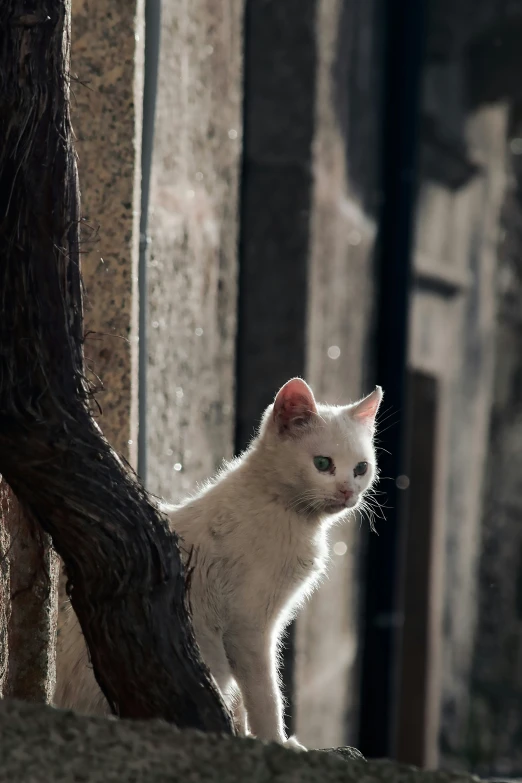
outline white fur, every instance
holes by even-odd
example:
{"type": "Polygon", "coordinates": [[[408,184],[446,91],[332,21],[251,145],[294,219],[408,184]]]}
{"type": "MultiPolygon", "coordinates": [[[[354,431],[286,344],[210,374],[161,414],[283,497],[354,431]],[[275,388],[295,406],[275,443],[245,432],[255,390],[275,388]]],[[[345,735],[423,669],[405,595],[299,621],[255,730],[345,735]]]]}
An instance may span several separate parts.
{"type": "MultiPolygon", "coordinates": [[[[379,388],[361,402],[351,406],[316,405],[310,389],[296,378],[280,391],[275,403],[266,410],[257,436],[243,455],[227,465],[219,475],[196,494],[177,507],[165,507],[172,526],[182,539],[182,552],[194,568],[191,581],[190,600],[196,637],[202,654],[242,732],[303,750],[295,738],[286,738],[277,665],[277,651],[282,631],[321,578],[328,560],[327,531],[331,524],[346,517],[350,510],[357,507],[376,477],[375,454],[373,443],[374,418],[383,394],[379,388]],[[319,455],[333,458],[336,473],[319,473],[312,459],[319,455]],[[354,466],[363,460],[369,464],[366,476],[354,477],[354,466]],[[350,490],[354,495],[348,499],[339,490],[350,490]]],[[[58,653],[58,679],[55,704],[94,713],[107,708],[87,664],[87,654],[74,613],[61,611],[58,653]]]]}

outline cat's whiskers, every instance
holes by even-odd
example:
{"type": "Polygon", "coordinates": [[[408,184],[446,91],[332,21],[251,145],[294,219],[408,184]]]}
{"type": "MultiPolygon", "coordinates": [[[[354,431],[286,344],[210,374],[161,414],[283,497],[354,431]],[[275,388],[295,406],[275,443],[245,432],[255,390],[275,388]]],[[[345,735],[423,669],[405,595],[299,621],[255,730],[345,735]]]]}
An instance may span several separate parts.
{"type": "Polygon", "coordinates": [[[375,509],[379,509],[377,514],[380,518],[385,519],[384,510],[386,508],[391,508],[384,503],[382,503],[377,499],[376,495],[386,495],[386,493],[381,492],[374,489],[370,488],[367,492],[365,496],[367,498],[368,502],[375,509]]]}
{"type": "Polygon", "coordinates": [[[299,495],[288,505],[288,509],[308,516],[317,511],[317,503],[318,499],[316,490],[312,489],[306,489],[299,495]]]}
{"type": "Polygon", "coordinates": [[[387,421],[395,415],[400,415],[401,411],[393,408],[393,405],[381,412],[379,412],[376,418],[376,425],[380,433],[381,431],[381,427],[383,423],[387,421]]]}
{"type": "Polygon", "coordinates": [[[375,522],[376,518],[385,520],[384,509],[388,507],[379,501],[376,496],[386,494],[377,490],[373,487],[369,487],[359,503],[359,507],[362,517],[367,519],[372,532],[376,532],[375,522]]]}
{"type": "Polygon", "coordinates": [[[361,519],[367,518],[368,523],[371,531],[376,532],[374,521],[374,513],[372,508],[364,498],[359,504],[358,509],[361,515],[361,519]]]}
{"type": "MultiPolygon", "coordinates": [[[[331,506],[336,498],[329,494],[318,494],[317,489],[307,489],[302,492],[288,505],[288,509],[307,516],[311,516],[321,511],[326,512],[330,511],[331,515],[331,506]]],[[[347,511],[352,510],[347,507],[347,511]]]]}
{"type": "Polygon", "coordinates": [[[303,500],[307,500],[312,499],[316,497],[316,493],[315,489],[308,488],[303,491],[298,495],[294,498],[289,507],[291,508],[295,505],[297,505],[303,501],[303,500]]]}

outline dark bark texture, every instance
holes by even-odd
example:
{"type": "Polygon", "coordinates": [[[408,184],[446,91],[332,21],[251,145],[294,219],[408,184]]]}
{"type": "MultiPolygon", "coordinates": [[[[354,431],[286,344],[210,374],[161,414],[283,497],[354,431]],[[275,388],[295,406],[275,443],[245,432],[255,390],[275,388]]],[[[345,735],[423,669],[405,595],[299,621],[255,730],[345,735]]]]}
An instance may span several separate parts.
{"type": "Polygon", "coordinates": [[[67,569],[70,596],[89,648],[96,677],[113,711],[121,717],[162,718],[179,726],[232,733],[232,722],[202,661],[193,634],[185,592],[185,581],[176,540],[129,468],[115,455],[90,413],[90,390],[83,372],[82,296],[79,263],[79,193],[69,114],[69,0],[0,0],[0,277],[0,471],[29,515],[49,534],[67,569]]]}

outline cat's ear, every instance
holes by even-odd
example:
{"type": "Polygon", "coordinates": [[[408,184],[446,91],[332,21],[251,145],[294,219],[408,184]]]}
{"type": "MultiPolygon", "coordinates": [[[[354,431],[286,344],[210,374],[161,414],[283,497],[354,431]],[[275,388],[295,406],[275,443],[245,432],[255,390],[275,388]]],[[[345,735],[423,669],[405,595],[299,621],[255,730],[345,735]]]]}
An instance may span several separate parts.
{"type": "Polygon", "coordinates": [[[295,432],[307,424],[317,412],[317,408],[313,393],[305,381],[299,378],[289,380],[279,391],[274,401],[272,417],[280,434],[295,432]]]}
{"type": "Polygon", "coordinates": [[[357,403],[350,407],[350,413],[354,419],[364,424],[373,431],[375,427],[375,421],[377,413],[383,397],[383,392],[381,386],[376,386],[375,390],[357,403]]]}

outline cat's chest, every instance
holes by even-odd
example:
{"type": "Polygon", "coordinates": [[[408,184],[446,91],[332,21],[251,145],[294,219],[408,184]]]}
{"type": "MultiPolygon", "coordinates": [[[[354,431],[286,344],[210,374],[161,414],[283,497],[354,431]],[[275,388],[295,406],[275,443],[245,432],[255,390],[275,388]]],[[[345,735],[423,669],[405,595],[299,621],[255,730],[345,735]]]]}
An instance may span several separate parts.
{"type": "Polygon", "coordinates": [[[304,580],[311,578],[323,571],[326,557],[326,553],[321,546],[314,541],[298,547],[293,551],[288,552],[286,558],[282,558],[284,561],[283,568],[283,572],[287,574],[289,581],[294,584],[298,584],[304,580]]]}
{"type": "Polygon", "coordinates": [[[304,537],[299,541],[281,541],[275,546],[267,547],[263,556],[256,558],[247,577],[250,589],[258,596],[259,603],[265,605],[269,614],[277,614],[302,593],[312,588],[325,570],[327,555],[326,541],[321,538],[315,539],[304,537]]]}

